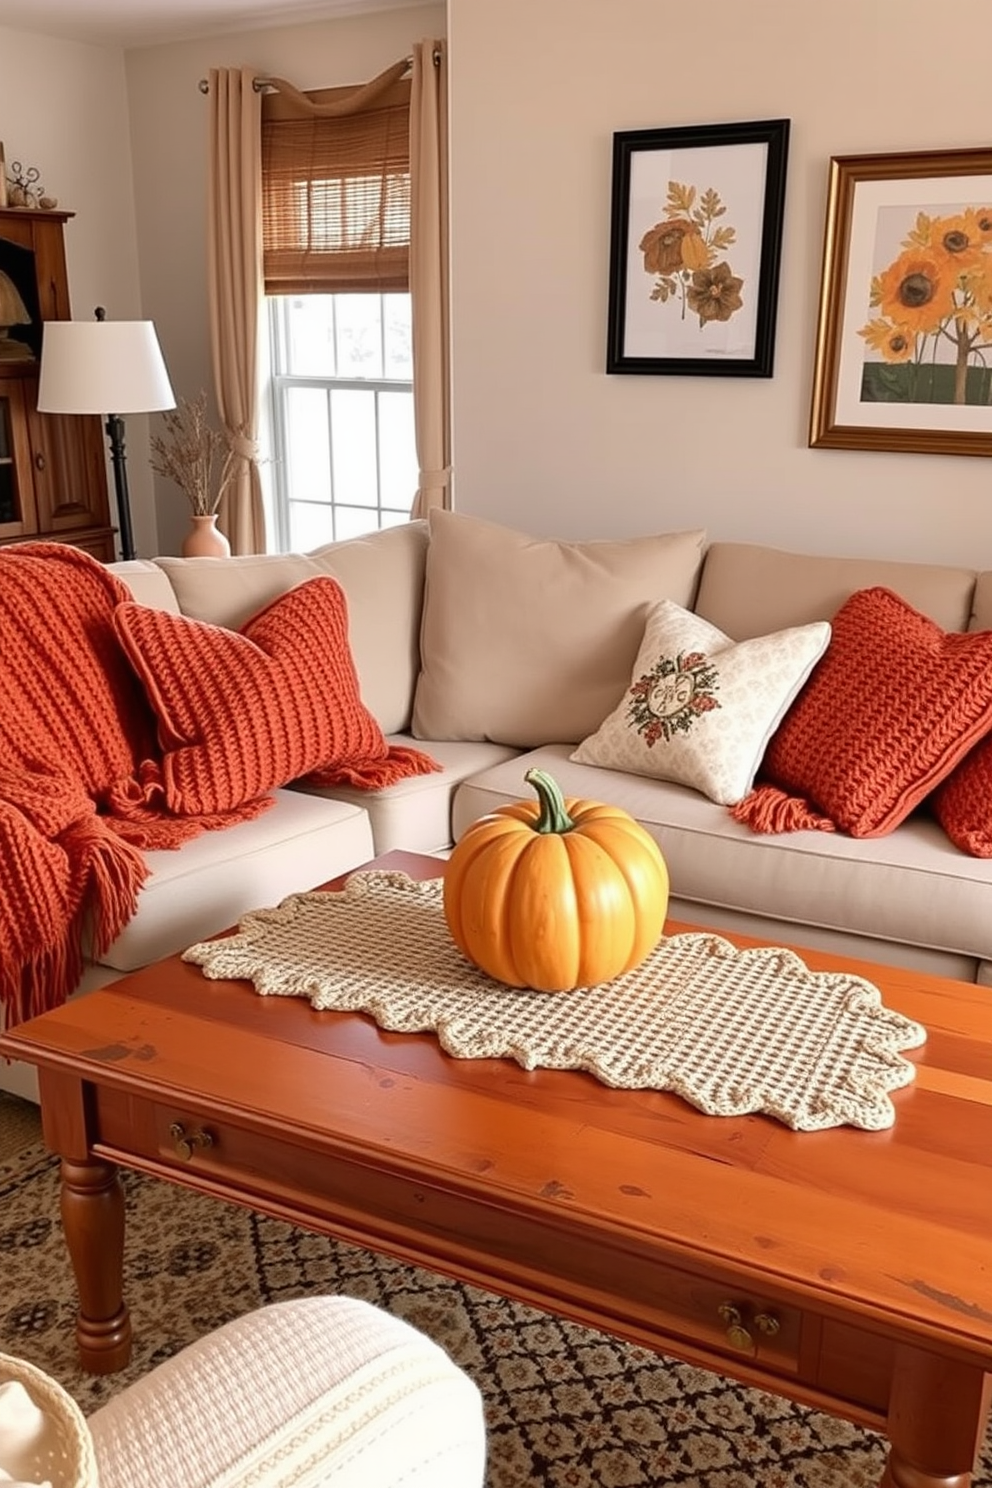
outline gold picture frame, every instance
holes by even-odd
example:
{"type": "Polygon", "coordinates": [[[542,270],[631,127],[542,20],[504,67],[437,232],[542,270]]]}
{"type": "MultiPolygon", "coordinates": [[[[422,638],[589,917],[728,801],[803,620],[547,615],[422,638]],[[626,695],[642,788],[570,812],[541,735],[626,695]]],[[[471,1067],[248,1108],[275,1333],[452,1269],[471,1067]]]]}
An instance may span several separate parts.
{"type": "Polygon", "coordinates": [[[832,157],[830,168],[809,435],[810,447],[992,456],[992,147],[961,150],[832,157]]]}

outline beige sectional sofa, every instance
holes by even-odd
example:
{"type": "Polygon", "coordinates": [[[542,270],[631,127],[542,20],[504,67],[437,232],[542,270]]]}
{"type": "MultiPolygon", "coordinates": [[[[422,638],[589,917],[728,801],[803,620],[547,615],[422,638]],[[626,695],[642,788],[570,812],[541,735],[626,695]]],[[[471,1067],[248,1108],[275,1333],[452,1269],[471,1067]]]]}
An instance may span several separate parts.
{"type": "MultiPolygon", "coordinates": [[[[733,819],[727,807],[684,785],[577,762],[570,755],[618,701],[628,685],[649,608],[659,599],[673,600],[739,641],[833,617],[852,592],[876,585],[890,587],[947,631],[992,630],[992,575],[961,568],[791,554],[755,545],[709,541],[701,530],[594,544],[535,539],[457,513],[439,512],[430,519],[305,554],[186,560],[168,557],[113,564],[138,602],[234,629],[283,592],[320,573],[334,576],[347,594],[350,642],[364,701],[389,739],[426,749],[442,768],[372,792],[345,787],[277,790],[275,807],[256,819],[199,836],[176,851],[148,853],[151,875],[140,895],[138,912],[81,986],[97,986],[221,929],[246,910],[329,878],[393,847],[443,854],[477,816],[529,793],[523,774],[535,764],[551,771],[567,794],[608,800],[626,808],[656,836],[669,863],[672,917],[717,928],[742,930],[775,942],[823,948],[992,984],[992,861],[961,853],[923,806],[888,836],[867,839],[813,831],[760,836],[733,819]]],[[[31,1071],[0,1064],[0,1087],[32,1094],[31,1071]]]]}

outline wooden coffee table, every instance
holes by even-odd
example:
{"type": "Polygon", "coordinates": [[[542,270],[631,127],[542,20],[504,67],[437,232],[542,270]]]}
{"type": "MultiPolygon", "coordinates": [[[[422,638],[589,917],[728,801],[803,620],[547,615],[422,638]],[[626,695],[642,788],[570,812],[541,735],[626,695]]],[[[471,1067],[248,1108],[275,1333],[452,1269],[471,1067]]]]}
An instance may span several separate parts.
{"type": "MultiPolygon", "coordinates": [[[[304,999],[261,997],[246,982],[212,982],[175,956],[15,1029],[0,1039],[0,1052],[38,1065],[45,1139],[62,1160],[62,1217],[79,1293],[77,1339],[85,1368],[108,1373],[126,1364],[132,1339],[122,1288],[124,1211],[118,1164],[431,1268],[885,1432],[891,1443],[884,1488],[966,1488],[986,1417],[992,1366],[992,989],[803,952],[814,969],[845,968],[876,982],[887,1005],[928,1026],[914,1084],[894,1094],[897,1124],[881,1134],[846,1128],[797,1135],[768,1117],[709,1118],[668,1093],[616,1091],[579,1072],[525,1071],[510,1061],[452,1059],[430,1035],[391,1035],[360,1014],[316,1013],[304,999]]],[[[374,862],[424,879],[444,872],[440,860],[394,852],[374,862]]]]}

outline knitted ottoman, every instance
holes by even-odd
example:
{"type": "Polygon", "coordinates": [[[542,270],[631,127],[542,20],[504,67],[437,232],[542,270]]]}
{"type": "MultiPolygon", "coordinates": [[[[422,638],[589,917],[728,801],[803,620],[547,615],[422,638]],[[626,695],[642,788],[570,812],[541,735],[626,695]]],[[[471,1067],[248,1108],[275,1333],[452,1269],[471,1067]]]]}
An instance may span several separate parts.
{"type": "Polygon", "coordinates": [[[235,1320],[194,1343],[113,1398],[89,1418],[101,1488],[240,1488],[246,1484],[266,1488],[482,1488],[485,1463],[485,1435],[480,1392],[440,1347],[406,1323],[362,1301],[344,1297],[322,1297],[275,1303],[235,1320]]]}
{"type": "Polygon", "coordinates": [[[96,1488],[97,1472],[92,1437],[81,1409],[58,1382],[30,1363],[14,1356],[0,1353],[0,1483],[15,1486],[49,1483],[50,1488],[96,1488]]]}

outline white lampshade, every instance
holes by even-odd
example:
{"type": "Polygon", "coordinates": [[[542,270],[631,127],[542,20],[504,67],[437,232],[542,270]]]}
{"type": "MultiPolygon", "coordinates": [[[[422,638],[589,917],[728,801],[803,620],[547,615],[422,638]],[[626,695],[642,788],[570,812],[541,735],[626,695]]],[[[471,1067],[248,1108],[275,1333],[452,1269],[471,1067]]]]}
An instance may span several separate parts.
{"type": "Polygon", "coordinates": [[[42,412],[108,415],[158,411],[175,407],[176,402],[152,321],[51,321],[44,324],[37,409],[42,412]]]}

